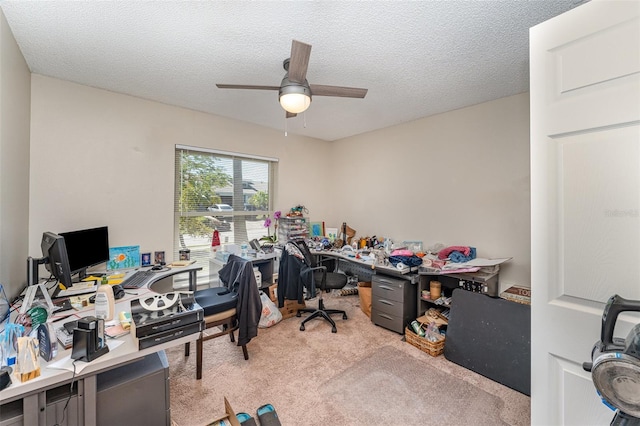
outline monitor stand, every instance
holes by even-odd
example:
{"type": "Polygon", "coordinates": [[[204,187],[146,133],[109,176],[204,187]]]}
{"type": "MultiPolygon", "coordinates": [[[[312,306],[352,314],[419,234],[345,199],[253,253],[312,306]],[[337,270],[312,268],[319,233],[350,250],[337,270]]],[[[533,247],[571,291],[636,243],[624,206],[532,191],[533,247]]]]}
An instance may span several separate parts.
{"type": "Polygon", "coordinates": [[[22,314],[26,313],[36,299],[36,297],[39,290],[42,296],[47,304],[50,312],[54,312],[57,308],[53,304],[45,285],[42,283],[31,285],[26,288],[26,289],[23,301],[19,312],[22,314]]]}

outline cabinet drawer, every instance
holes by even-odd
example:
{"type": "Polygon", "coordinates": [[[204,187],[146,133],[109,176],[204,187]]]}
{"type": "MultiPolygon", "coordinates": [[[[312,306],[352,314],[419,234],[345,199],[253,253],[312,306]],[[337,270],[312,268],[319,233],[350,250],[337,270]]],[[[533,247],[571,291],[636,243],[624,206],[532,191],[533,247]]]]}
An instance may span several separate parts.
{"type": "Polygon", "coordinates": [[[384,312],[396,317],[402,317],[404,314],[404,303],[373,295],[372,300],[372,309],[377,311],[384,312]]]}
{"type": "Polygon", "coordinates": [[[372,309],[372,316],[371,318],[373,323],[395,332],[402,334],[404,334],[404,322],[402,316],[395,316],[385,312],[379,311],[372,309]]]}
{"type": "Polygon", "coordinates": [[[372,275],[372,293],[374,297],[377,296],[390,300],[401,302],[405,301],[405,294],[408,289],[407,286],[411,286],[410,281],[396,279],[389,277],[377,275],[372,275]]]}

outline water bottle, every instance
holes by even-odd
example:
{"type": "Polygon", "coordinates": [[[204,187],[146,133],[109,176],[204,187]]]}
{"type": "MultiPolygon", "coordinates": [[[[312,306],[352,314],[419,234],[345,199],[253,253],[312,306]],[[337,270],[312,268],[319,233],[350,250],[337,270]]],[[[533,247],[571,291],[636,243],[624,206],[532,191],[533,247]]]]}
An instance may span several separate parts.
{"type": "Polygon", "coordinates": [[[248,255],[248,247],[247,243],[242,243],[241,246],[241,257],[246,258],[248,255]]]}

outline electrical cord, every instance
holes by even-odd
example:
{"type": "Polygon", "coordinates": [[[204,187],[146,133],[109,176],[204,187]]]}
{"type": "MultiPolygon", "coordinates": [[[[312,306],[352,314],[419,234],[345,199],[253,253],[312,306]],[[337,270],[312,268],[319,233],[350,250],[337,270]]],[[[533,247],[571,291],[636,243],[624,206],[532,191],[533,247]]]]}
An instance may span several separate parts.
{"type": "Polygon", "coordinates": [[[73,395],[73,387],[75,383],[76,369],[76,362],[79,360],[74,360],[72,364],[73,366],[73,373],[72,377],[69,391],[69,395],[65,403],[63,410],[62,418],[60,422],[53,425],[55,426],[59,426],[65,423],[64,422],[64,421],[68,405],[73,395]]]}

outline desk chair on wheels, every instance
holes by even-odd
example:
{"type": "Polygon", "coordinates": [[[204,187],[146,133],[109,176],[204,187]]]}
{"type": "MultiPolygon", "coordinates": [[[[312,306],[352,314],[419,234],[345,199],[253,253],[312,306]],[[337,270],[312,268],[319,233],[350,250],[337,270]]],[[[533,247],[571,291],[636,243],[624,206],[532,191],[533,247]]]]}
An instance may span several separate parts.
{"type": "MultiPolygon", "coordinates": [[[[220,271],[219,276],[224,286],[195,291],[194,296],[197,303],[204,309],[205,331],[201,332],[196,342],[196,377],[199,381],[202,377],[203,342],[208,340],[229,334],[231,342],[235,342],[234,332],[238,329],[238,346],[242,346],[244,359],[248,361],[248,351],[246,346],[253,337],[257,336],[257,328],[262,307],[260,297],[251,262],[235,255],[231,255],[226,264],[220,271]],[[213,327],[220,327],[220,331],[213,334],[205,334],[206,330],[213,327]]],[[[189,356],[190,344],[185,343],[185,356],[189,356]]]]}
{"type": "Polygon", "coordinates": [[[322,296],[323,292],[328,292],[332,289],[341,289],[347,284],[347,275],[335,272],[328,272],[326,267],[316,263],[313,256],[304,240],[292,240],[291,244],[298,248],[303,257],[303,261],[313,273],[313,278],[319,291],[318,301],[318,305],[317,309],[311,308],[302,308],[297,311],[297,317],[301,317],[301,313],[312,313],[301,322],[300,328],[301,332],[305,330],[305,323],[315,318],[322,318],[331,324],[333,333],[337,332],[336,324],[330,315],[341,314],[343,319],[347,321],[347,313],[343,310],[331,309],[327,309],[324,305],[322,296]]]}

